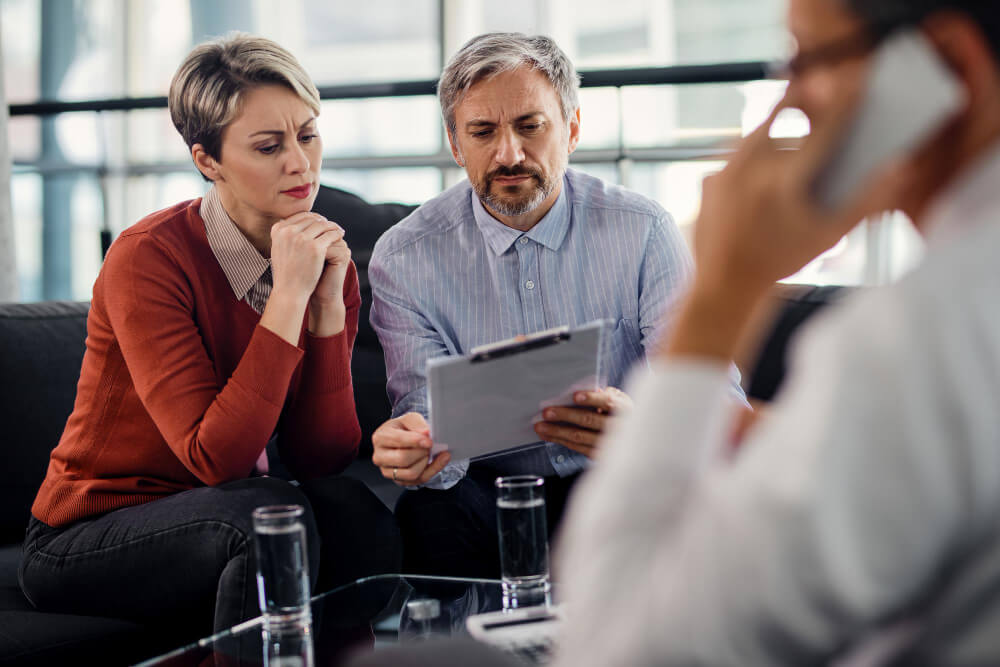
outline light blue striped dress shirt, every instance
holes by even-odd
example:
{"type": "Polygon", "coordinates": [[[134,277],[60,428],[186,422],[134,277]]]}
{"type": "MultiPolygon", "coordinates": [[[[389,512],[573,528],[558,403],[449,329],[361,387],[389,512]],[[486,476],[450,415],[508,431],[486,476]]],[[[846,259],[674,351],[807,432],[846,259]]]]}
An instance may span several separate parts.
{"type": "MultiPolygon", "coordinates": [[[[643,357],[665,308],[672,306],[692,272],[692,259],[676,224],[660,205],[635,193],[569,168],[560,195],[546,216],[527,233],[503,225],[487,212],[466,180],[426,203],[388,231],[377,241],[368,270],[373,293],[371,320],[385,352],[389,392],[394,417],[412,411],[427,415],[425,364],[430,357],[464,354],[476,346],[562,325],[577,326],[599,319],[610,320],[614,326],[601,374],[608,385],[620,387],[629,368],[643,357]]],[[[557,444],[546,445],[506,456],[510,472],[569,475],[586,467],[587,458],[557,444]]],[[[452,462],[429,486],[448,488],[464,476],[468,462],[452,462]]]]}

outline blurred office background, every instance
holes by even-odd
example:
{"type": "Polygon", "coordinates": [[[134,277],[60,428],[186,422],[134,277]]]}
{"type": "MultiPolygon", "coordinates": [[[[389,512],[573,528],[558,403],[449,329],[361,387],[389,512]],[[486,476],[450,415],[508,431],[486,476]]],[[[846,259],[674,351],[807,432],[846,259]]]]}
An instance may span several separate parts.
{"type": "MultiPolygon", "coordinates": [[[[518,31],[553,35],[581,71],[779,60],[792,49],[783,27],[785,0],[395,0],[14,0],[0,0],[0,24],[6,103],[16,105],[45,100],[72,101],[164,96],[175,68],[194,43],[237,29],[273,38],[297,55],[319,86],[436,79],[445,60],[471,36],[488,31],[518,31]]],[[[7,142],[14,164],[11,178],[12,224],[0,229],[0,243],[13,243],[19,300],[88,299],[101,263],[101,230],[112,237],[150,211],[203,194],[205,188],[164,108],[137,110],[14,115],[9,121],[7,142]]],[[[723,165],[729,146],[763,119],[784,89],[783,81],[585,87],[581,95],[582,139],[573,166],[658,199],[688,232],[699,205],[701,178],[723,165]]],[[[423,202],[465,176],[451,161],[434,96],[415,96],[325,100],[319,123],[325,146],[323,183],[355,192],[370,201],[423,202]]],[[[866,224],[791,280],[816,283],[873,284],[889,280],[910,267],[921,251],[919,242],[899,215],[866,224]]],[[[805,119],[789,115],[777,128],[788,137],[809,131],[805,119]]]]}

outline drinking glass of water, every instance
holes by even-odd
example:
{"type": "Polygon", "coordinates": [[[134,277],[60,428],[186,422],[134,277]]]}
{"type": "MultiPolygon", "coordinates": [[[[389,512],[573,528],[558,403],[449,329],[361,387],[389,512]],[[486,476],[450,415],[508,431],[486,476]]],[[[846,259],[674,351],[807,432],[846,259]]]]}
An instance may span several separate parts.
{"type": "Polygon", "coordinates": [[[510,476],[497,478],[495,482],[497,489],[497,511],[504,608],[516,608],[550,603],[549,563],[544,488],[544,479],[536,476],[510,476]]]}
{"type": "Polygon", "coordinates": [[[268,629],[276,633],[285,628],[292,629],[310,624],[310,589],[305,526],[303,522],[304,508],[300,505],[277,505],[260,507],[254,510],[252,517],[255,534],[255,545],[257,560],[257,587],[261,612],[266,618],[268,629]]]}

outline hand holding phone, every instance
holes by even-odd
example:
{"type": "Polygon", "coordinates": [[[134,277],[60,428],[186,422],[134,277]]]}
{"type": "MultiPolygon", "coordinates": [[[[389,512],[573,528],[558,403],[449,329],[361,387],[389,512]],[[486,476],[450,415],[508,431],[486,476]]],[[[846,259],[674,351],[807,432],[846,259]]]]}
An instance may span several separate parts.
{"type": "Polygon", "coordinates": [[[862,67],[851,67],[832,73],[821,92],[837,96],[810,101],[808,80],[792,86],[764,123],[744,138],[723,170],[704,179],[702,201],[694,231],[693,247],[698,271],[690,293],[699,297],[695,306],[687,305],[700,316],[683,326],[678,324],[670,341],[669,353],[730,357],[745,322],[741,319],[776,281],[791,275],[833,246],[866,215],[900,205],[910,183],[905,172],[889,173],[890,163],[916,157],[918,150],[930,146],[965,107],[964,87],[939,59],[936,50],[917,29],[902,29],[888,36],[862,67]],[[791,151],[770,137],[776,119],[785,109],[805,106],[815,112],[813,129],[798,150],[791,151]]]}
{"type": "Polygon", "coordinates": [[[901,157],[918,148],[932,137],[961,109],[964,99],[963,91],[956,79],[941,60],[927,38],[916,27],[897,31],[886,37],[874,54],[864,93],[856,113],[847,129],[844,140],[816,179],[813,190],[818,203],[829,211],[845,204],[863,188],[864,184],[893,158],[901,157]]]}

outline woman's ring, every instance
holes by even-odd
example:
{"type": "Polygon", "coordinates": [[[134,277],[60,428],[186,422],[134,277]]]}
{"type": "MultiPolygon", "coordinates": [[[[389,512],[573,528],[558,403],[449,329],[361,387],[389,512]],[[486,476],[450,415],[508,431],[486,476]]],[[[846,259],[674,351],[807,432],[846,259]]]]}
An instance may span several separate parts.
{"type": "Polygon", "coordinates": [[[397,466],[393,468],[393,473],[392,478],[394,482],[398,482],[397,476],[398,470],[397,466]]]}

